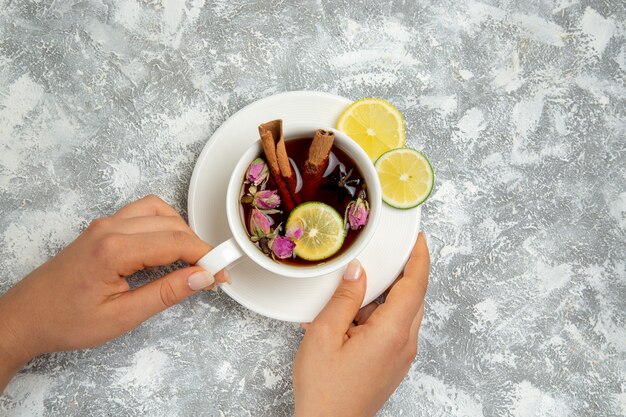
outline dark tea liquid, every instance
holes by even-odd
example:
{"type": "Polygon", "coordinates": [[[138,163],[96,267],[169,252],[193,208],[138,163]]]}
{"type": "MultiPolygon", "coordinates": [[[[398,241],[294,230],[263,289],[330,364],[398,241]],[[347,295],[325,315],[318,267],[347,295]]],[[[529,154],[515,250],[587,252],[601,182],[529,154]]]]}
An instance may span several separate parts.
{"type": "MultiPolygon", "coordinates": [[[[329,165],[314,196],[305,201],[302,197],[301,190],[306,187],[299,186],[296,190],[303,203],[310,201],[316,201],[324,203],[332,207],[344,218],[347,205],[357,198],[359,191],[365,188],[364,177],[354,161],[344,151],[333,145],[329,160],[329,165]],[[340,172],[346,173],[352,171],[349,179],[358,179],[360,183],[351,185],[356,189],[353,197],[346,188],[337,186],[340,179],[340,172]],[[340,164],[344,169],[340,171],[340,164]]],[[[286,139],[285,146],[299,184],[302,184],[302,174],[312,138],[286,139]]],[[[339,256],[349,248],[363,229],[352,230],[348,225],[344,242],[340,250],[332,256],[321,261],[308,261],[297,257],[279,260],[280,262],[293,265],[306,266],[317,265],[331,260],[339,256]]],[[[290,213],[283,208],[283,212],[269,215],[274,221],[274,226],[282,223],[284,234],[284,228],[290,213]]],[[[250,204],[241,204],[243,218],[247,226],[251,209],[250,204]]],[[[266,189],[277,189],[276,185],[270,176],[266,189]]]]}

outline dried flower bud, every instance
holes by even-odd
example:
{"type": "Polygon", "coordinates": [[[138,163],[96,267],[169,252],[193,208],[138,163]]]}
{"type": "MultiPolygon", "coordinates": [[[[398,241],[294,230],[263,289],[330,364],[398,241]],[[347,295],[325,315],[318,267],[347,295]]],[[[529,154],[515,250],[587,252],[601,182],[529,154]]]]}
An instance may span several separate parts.
{"type": "Polygon", "coordinates": [[[265,161],[261,158],[256,158],[250,165],[247,171],[246,176],[246,182],[247,182],[255,186],[259,186],[267,181],[269,177],[269,169],[265,161]]]}
{"type": "Polygon", "coordinates": [[[270,243],[270,245],[272,252],[276,257],[280,259],[284,259],[289,258],[293,256],[293,251],[296,245],[293,241],[286,237],[282,236],[276,236],[270,243]]]}
{"type": "Polygon", "coordinates": [[[293,240],[298,240],[302,237],[303,231],[303,227],[300,225],[294,226],[296,225],[292,225],[291,227],[286,230],[286,232],[285,236],[290,239],[293,240]]]}
{"type": "Polygon", "coordinates": [[[352,230],[356,230],[362,227],[367,224],[368,217],[369,213],[369,205],[367,201],[360,197],[356,199],[358,200],[351,201],[348,205],[346,209],[345,220],[343,221],[347,222],[352,230]]]}
{"type": "Polygon", "coordinates": [[[253,196],[253,205],[258,208],[262,210],[266,210],[273,209],[279,206],[281,202],[281,200],[276,190],[265,190],[261,191],[257,191],[253,196]]]}
{"type": "Polygon", "coordinates": [[[270,228],[274,221],[267,215],[260,210],[253,208],[251,212],[249,223],[249,231],[251,235],[253,241],[256,241],[263,237],[267,236],[271,232],[270,228]]]}

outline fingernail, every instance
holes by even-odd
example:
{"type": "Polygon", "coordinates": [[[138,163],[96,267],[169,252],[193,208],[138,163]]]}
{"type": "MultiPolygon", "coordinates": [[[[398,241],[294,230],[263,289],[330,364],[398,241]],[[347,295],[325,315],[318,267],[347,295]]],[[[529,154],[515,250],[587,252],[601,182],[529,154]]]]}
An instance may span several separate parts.
{"type": "Polygon", "coordinates": [[[345,280],[351,281],[355,281],[358,280],[361,274],[362,270],[361,264],[358,260],[354,259],[347,266],[346,270],[344,271],[343,278],[345,280]]]}
{"type": "Polygon", "coordinates": [[[188,281],[189,286],[192,290],[197,291],[206,288],[215,282],[214,278],[209,272],[205,271],[198,271],[189,276],[188,281]]]}
{"type": "Polygon", "coordinates": [[[226,277],[226,281],[228,284],[232,284],[231,280],[231,276],[229,271],[228,269],[224,269],[223,272],[225,279],[226,277]]]}

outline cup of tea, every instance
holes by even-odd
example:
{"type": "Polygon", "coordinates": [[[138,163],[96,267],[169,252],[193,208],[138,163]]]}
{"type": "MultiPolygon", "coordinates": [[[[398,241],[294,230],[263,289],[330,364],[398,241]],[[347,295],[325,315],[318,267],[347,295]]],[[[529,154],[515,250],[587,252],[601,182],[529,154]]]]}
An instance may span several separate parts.
{"type": "Polygon", "coordinates": [[[311,124],[285,124],[283,132],[281,121],[281,138],[285,141],[278,150],[279,164],[286,165],[285,156],[280,162],[280,154],[286,152],[293,175],[292,184],[276,173],[276,161],[272,164],[271,155],[267,155],[266,141],[259,140],[244,152],[231,174],[226,193],[225,208],[229,227],[232,237],[214,248],[196,263],[213,275],[245,256],[266,270],[285,277],[306,278],[321,276],[341,269],[360,254],[370,241],[378,225],[382,208],[381,188],[375,168],[365,151],[349,137],[340,131],[311,124]],[[320,132],[334,138],[329,152],[317,154],[317,142],[320,132]],[[322,164],[323,172],[311,175],[319,155],[328,157],[322,164]],[[266,166],[255,166],[262,163],[266,166]]]}

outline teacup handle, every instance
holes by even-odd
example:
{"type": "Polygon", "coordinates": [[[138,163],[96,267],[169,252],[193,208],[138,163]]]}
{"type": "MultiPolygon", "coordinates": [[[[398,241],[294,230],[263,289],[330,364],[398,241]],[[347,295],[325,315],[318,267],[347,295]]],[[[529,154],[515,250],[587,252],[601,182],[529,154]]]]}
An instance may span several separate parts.
{"type": "Polygon", "coordinates": [[[214,248],[198,260],[195,264],[200,266],[210,273],[215,274],[243,256],[244,254],[233,237],[214,248]]]}

